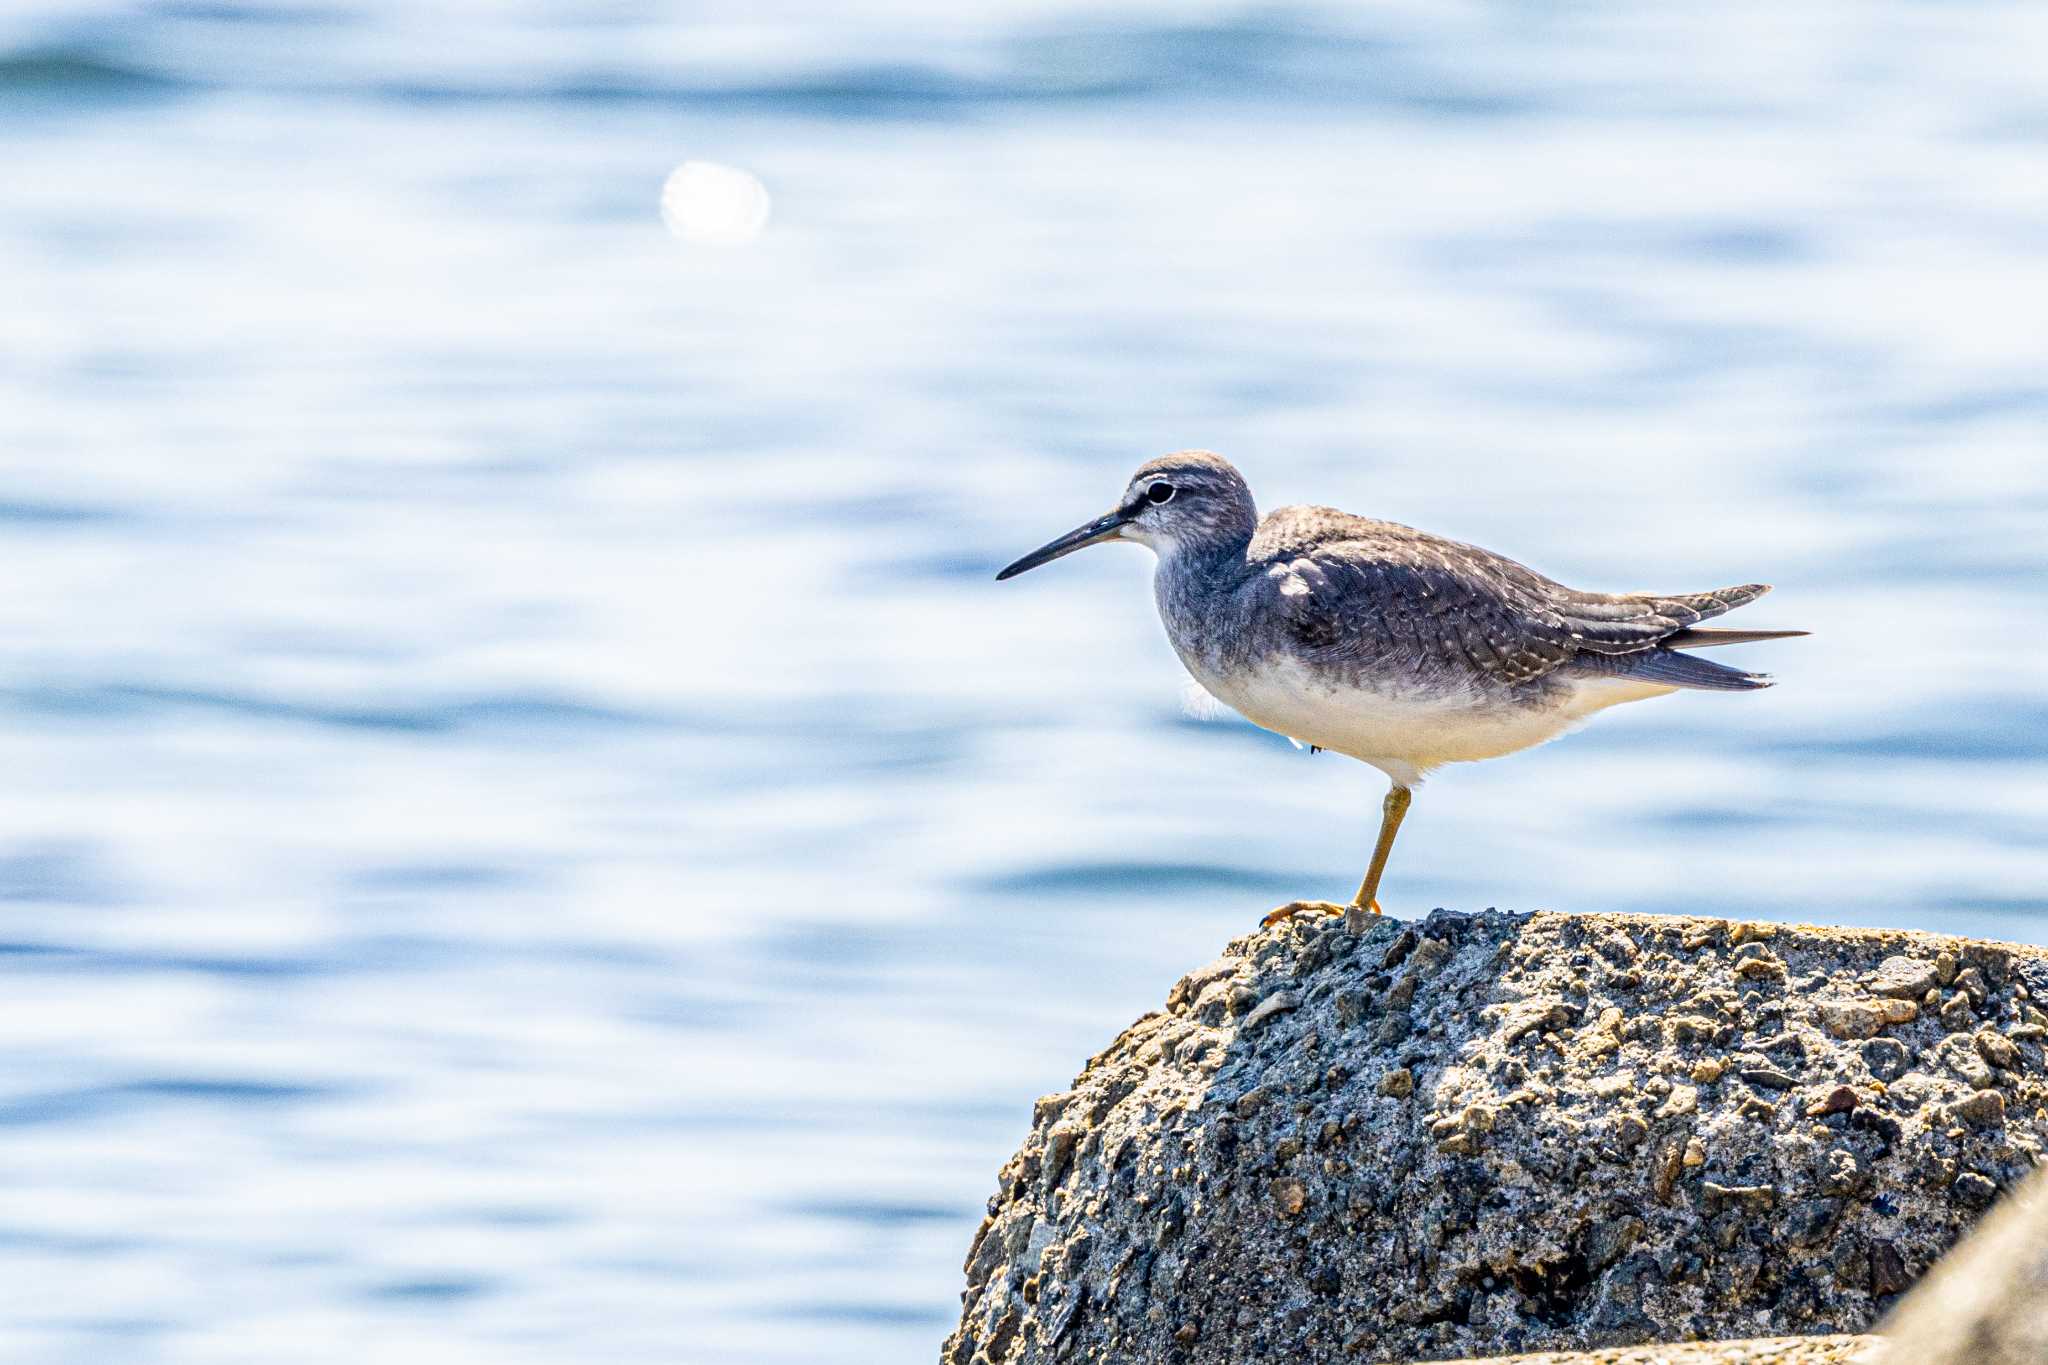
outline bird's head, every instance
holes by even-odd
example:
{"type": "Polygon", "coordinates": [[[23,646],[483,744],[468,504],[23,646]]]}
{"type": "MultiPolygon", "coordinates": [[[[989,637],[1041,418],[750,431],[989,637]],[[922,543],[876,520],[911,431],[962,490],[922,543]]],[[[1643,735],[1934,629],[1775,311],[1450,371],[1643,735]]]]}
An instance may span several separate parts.
{"type": "Polygon", "coordinates": [[[1087,546],[1119,538],[1143,543],[1164,558],[1194,546],[1242,544],[1256,528],[1257,514],[1251,491],[1234,467],[1221,457],[1207,451],[1183,451],[1150,460],[1135,473],[1113,510],[1020,558],[997,574],[1002,581],[1087,546]]]}

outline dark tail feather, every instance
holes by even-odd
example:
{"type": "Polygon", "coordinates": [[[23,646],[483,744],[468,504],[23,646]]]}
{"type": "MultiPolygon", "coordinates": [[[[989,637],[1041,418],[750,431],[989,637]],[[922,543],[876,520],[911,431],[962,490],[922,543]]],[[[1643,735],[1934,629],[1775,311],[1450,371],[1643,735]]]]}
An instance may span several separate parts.
{"type": "Polygon", "coordinates": [[[1656,648],[1626,655],[1614,656],[1581,655],[1577,664],[1614,676],[1675,687],[1708,690],[1754,690],[1772,686],[1772,679],[1766,675],[1748,673],[1687,654],[1656,648]]]}
{"type": "Polygon", "coordinates": [[[1659,642],[1666,648],[1704,648],[1807,636],[1810,632],[1799,630],[1758,630],[1703,628],[1683,629],[1659,642]]]}

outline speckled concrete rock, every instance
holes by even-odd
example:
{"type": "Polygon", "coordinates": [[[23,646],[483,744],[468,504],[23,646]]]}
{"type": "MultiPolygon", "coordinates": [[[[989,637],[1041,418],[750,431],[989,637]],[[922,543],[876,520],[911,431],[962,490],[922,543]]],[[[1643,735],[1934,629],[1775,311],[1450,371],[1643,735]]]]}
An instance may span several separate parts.
{"type": "MultiPolygon", "coordinates": [[[[1565,1353],[1544,1353],[1488,1358],[1483,1365],[1865,1365],[1873,1361],[1872,1352],[1880,1348],[1879,1339],[1873,1336],[1833,1335],[1817,1337],[1787,1337],[1678,1345],[1663,1345],[1565,1353]]],[[[1477,1361],[1453,1362],[1453,1365],[1481,1365],[1477,1361]]]]}
{"type": "Polygon", "coordinates": [[[1891,1341],[1881,1358],[1889,1365],[2048,1365],[2048,1171],[2044,1169],[2011,1193],[1976,1232],[1949,1255],[1903,1300],[1881,1329],[1891,1341]]]}
{"type": "Polygon", "coordinates": [[[1093,1059],[1070,1091],[1040,1099],[1027,1141],[1007,1165],[967,1257],[961,1324],[944,1348],[945,1362],[1381,1362],[1642,1343],[1863,1330],[2005,1190],[2034,1168],[2048,1142],[2048,951],[1925,935],[1646,916],[1438,912],[1421,922],[1380,921],[1353,937],[1334,920],[1294,921],[1237,941],[1093,1059]]]}

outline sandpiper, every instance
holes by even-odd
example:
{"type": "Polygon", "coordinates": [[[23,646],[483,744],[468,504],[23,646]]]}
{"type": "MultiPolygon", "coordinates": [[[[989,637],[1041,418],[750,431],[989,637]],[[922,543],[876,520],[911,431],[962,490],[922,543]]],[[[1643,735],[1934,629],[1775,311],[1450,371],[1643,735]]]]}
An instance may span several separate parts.
{"type": "Polygon", "coordinates": [[[1381,909],[1376,898],[1388,856],[1416,786],[1437,766],[1506,755],[1554,738],[1603,708],[1686,689],[1738,691],[1768,687],[1769,679],[1678,651],[1805,635],[1803,631],[1700,629],[1696,625],[1761,597],[1769,585],[1752,584],[1694,593],[1601,593],[1573,590],[1493,552],[1403,526],[1316,506],[1283,507],[1260,519],[1249,487],[1231,463],[1208,451],[1181,451],[1143,464],[1111,511],[1022,557],[996,575],[1001,581],[1090,545],[1124,538],[1156,552],[1155,600],[1173,648],[1199,686],[1255,723],[1308,746],[1347,754],[1382,770],[1392,782],[1367,873],[1351,905],[1298,901],[1272,912],[1267,921],[1312,911],[1344,913],[1353,931],[1381,909]]]}

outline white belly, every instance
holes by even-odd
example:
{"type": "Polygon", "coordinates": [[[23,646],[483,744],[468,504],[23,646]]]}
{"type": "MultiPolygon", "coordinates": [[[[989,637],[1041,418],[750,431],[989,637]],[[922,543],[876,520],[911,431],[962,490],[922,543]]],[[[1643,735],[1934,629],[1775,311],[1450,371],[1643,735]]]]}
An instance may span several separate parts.
{"type": "Polygon", "coordinates": [[[1675,688],[1617,678],[1575,679],[1570,688],[1543,706],[1513,706],[1478,690],[1447,696],[1392,682],[1364,688],[1335,688],[1298,665],[1276,660],[1259,670],[1225,679],[1196,673],[1203,688],[1256,724],[1305,743],[1349,755],[1384,770],[1397,785],[1412,785],[1441,764],[1497,757],[1539,744],[1568,731],[1593,713],[1612,705],[1670,693],[1675,688]]]}

